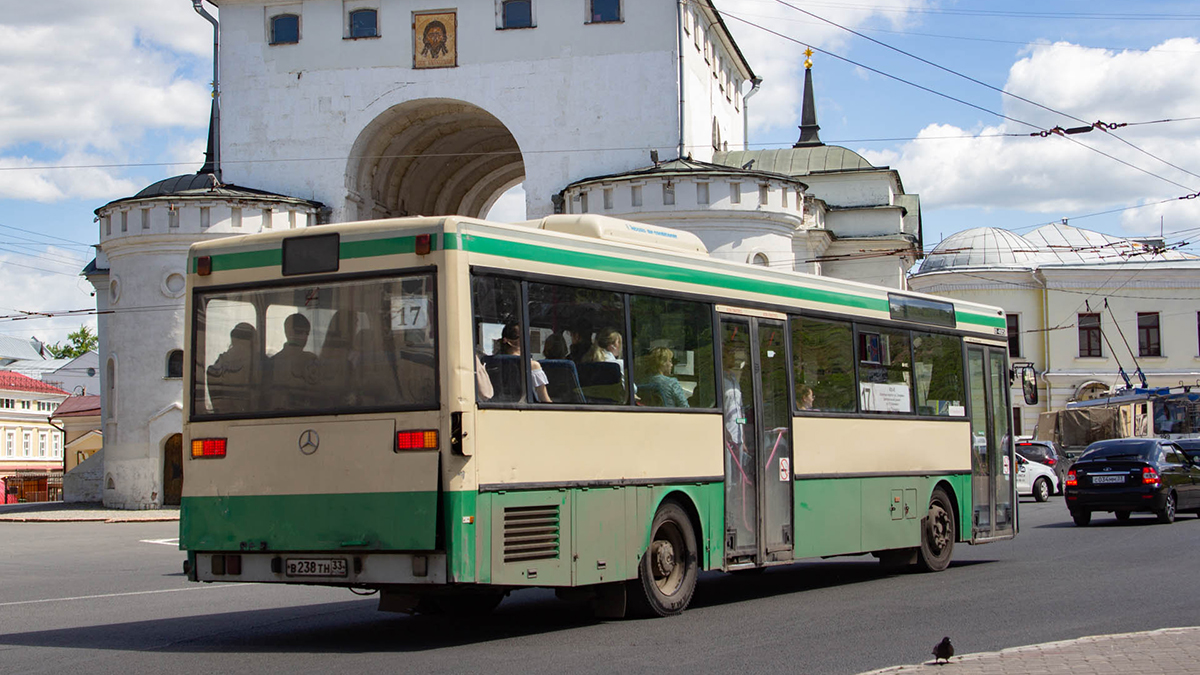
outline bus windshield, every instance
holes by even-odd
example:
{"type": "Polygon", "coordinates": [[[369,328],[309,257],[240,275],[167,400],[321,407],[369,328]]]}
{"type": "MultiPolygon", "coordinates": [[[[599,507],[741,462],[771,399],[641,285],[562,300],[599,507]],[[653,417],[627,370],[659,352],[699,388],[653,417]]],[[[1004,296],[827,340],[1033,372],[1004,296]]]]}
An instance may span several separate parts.
{"type": "Polygon", "coordinates": [[[227,417],[332,414],[377,410],[429,409],[437,406],[437,371],[433,275],[423,275],[256,289],[217,290],[197,293],[194,304],[194,369],[192,383],[192,419],[214,419],[227,417]]]}

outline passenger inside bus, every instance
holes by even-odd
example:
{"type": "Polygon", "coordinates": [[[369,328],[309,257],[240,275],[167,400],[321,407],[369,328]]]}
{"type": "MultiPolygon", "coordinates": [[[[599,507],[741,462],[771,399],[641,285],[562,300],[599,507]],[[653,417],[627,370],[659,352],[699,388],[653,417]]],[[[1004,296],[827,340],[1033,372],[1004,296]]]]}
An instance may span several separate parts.
{"type": "Polygon", "coordinates": [[[678,379],[672,376],[674,369],[674,352],[667,347],[655,347],[644,360],[650,375],[638,383],[638,395],[643,405],[674,407],[672,408],[688,407],[688,398],[678,379]]]}
{"type": "Polygon", "coordinates": [[[814,393],[812,388],[803,384],[798,384],[796,390],[796,397],[800,409],[805,410],[813,409],[814,405],[814,393]]]}
{"type": "MultiPolygon", "coordinates": [[[[521,356],[521,347],[522,339],[520,327],[516,323],[510,322],[504,328],[494,347],[494,354],[502,356],[521,356]]],[[[530,360],[529,364],[532,384],[538,401],[544,403],[552,402],[547,389],[548,379],[542,369],[541,365],[535,360],[530,360]]],[[[494,384],[502,392],[515,390],[519,392],[520,386],[519,381],[513,381],[520,377],[518,369],[498,368],[491,374],[498,374],[500,381],[494,384]]],[[[499,364],[505,359],[494,359],[499,364]]]]}
{"type": "Polygon", "coordinates": [[[223,414],[246,412],[251,410],[250,397],[255,388],[254,380],[257,376],[256,359],[256,341],[257,332],[251,324],[242,321],[234,327],[230,334],[230,345],[206,371],[208,392],[213,412],[223,414]]]}
{"type": "Polygon", "coordinates": [[[569,352],[566,340],[562,335],[555,333],[545,339],[543,349],[543,353],[546,359],[562,360],[568,358],[569,352]]]}
{"type": "Polygon", "coordinates": [[[319,381],[318,359],[314,353],[305,350],[311,329],[310,321],[300,313],[293,313],[284,320],[284,333],[286,341],[281,350],[269,358],[269,370],[271,377],[271,385],[272,407],[276,409],[300,409],[308,407],[313,397],[314,389],[319,381]]]}
{"type": "Polygon", "coordinates": [[[614,403],[622,403],[626,401],[623,361],[618,358],[622,354],[623,338],[615,328],[608,327],[601,330],[596,334],[595,342],[580,362],[579,377],[583,392],[589,402],[614,403]]]}
{"type": "Polygon", "coordinates": [[[592,346],[592,328],[590,320],[586,317],[580,317],[574,321],[568,331],[571,342],[567,357],[577,364],[582,363],[592,346]]]}
{"type": "Polygon", "coordinates": [[[327,326],[319,357],[320,382],[327,392],[327,402],[334,405],[358,403],[358,388],[355,384],[359,374],[360,359],[353,346],[351,338],[354,333],[354,314],[346,311],[336,311],[327,326]]]}

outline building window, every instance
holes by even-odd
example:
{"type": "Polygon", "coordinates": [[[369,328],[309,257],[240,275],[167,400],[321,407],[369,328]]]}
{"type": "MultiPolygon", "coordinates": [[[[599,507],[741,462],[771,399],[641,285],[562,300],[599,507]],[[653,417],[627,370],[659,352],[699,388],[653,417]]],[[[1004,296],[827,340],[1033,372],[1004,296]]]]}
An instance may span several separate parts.
{"type": "MultiPolygon", "coordinates": [[[[635,185],[631,187],[631,203],[633,207],[641,207],[643,202],[642,197],[642,186],[635,185]]],[[[1198,315],[1198,321],[1200,321],[1200,315],[1198,315]]]]}
{"type": "Polygon", "coordinates": [[[128,211],[122,211],[120,214],[120,231],[123,233],[128,231],[128,211]]]}
{"type": "Polygon", "coordinates": [[[170,206],[168,212],[168,228],[178,228],[180,223],[179,207],[170,206]]]}
{"type": "Polygon", "coordinates": [[[272,223],[273,213],[271,209],[262,209],[262,229],[269,229],[272,227],[272,223]]]}
{"type": "Polygon", "coordinates": [[[141,226],[142,230],[150,230],[150,209],[141,209],[141,226]]]}
{"type": "Polygon", "coordinates": [[[32,431],[23,431],[23,457],[29,457],[32,455],[32,431]]]}
{"type": "Polygon", "coordinates": [[[603,191],[603,205],[605,210],[611,210],[614,208],[613,199],[613,188],[604,188],[603,191]]]}
{"type": "Polygon", "coordinates": [[[174,379],[182,378],[183,370],[184,354],[182,350],[177,349],[169,352],[167,357],[166,368],[166,377],[174,379]]]}
{"type": "Polygon", "coordinates": [[[232,228],[242,228],[242,208],[231,208],[230,220],[232,228]]]}
{"type": "Polygon", "coordinates": [[[102,219],[106,237],[107,236],[111,236],[112,230],[111,217],[106,215],[102,219]]]}
{"type": "Polygon", "coordinates": [[[270,18],[270,44],[274,45],[285,44],[294,44],[299,42],[299,16],[292,14],[282,14],[270,18]]]}
{"type": "Polygon", "coordinates": [[[1159,312],[1137,313],[1139,356],[1148,357],[1155,357],[1162,356],[1159,320],[1159,312]]]}
{"type": "Polygon", "coordinates": [[[1101,330],[1101,319],[1099,313],[1080,313],[1078,317],[1079,357],[1102,357],[1101,342],[1102,337],[1101,330]]]}
{"type": "Polygon", "coordinates": [[[580,205],[581,213],[589,213],[588,195],[589,196],[588,192],[581,192],[579,196],[580,198],[580,205]]]}
{"type": "Polygon", "coordinates": [[[1022,416],[1021,407],[1012,407],[1012,433],[1015,438],[1023,435],[1022,416]]]}
{"type": "Polygon", "coordinates": [[[781,204],[782,208],[788,208],[788,191],[785,186],[785,188],[781,189],[781,204]]]}
{"type": "Polygon", "coordinates": [[[502,0],[500,9],[501,15],[501,28],[509,29],[534,27],[532,15],[532,0],[502,0]]]}
{"type": "Polygon", "coordinates": [[[709,204],[709,184],[704,182],[700,182],[696,184],[697,192],[697,204],[709,204]]]}
{"type": "Polygon", "coordinates": [[[730,184],[730,200],[731,204],[741,204],[741,183],[734,182],[730,184]]]}
{"type": "Polygon", "coordinates": [[[5,447],[5,455],[9,457],[15,456],[15,432],[11,430],[6,432],[5,447]]]}
{"type": "Polygon", "coordinates": [[[48,448],[48,435],[45,431],[39,433],[38,444],[38,457],[46,457],[48,448]]]}
{"type": "Polygon", "coordinates": [[[379,37],[378,29],[377,10],[373,9],[362,9],[349,12],[349,38],[356,38],[379,37]]]}
{"type": "Polygon", "coordinates": [[[61,435],[56,433],[52,437],[52,456],[56,458],[61,458],[62,456],[61,435]]]}
{"type": "Polygon", "coordinates": [[[117,374],[116,361],[115,357],[108,359],[106,371],[106,383],[108,408],[107,413],[110,420],[116,418],[117,414],[116,395],[116,380],[117,374]]]}
{"type": "Polygon", "coordinates": [[[200,225],[202,229],[208,229],[211,225],[211,207],[200,207],[200,225]]]}
{"type": "Polygon", "coordinates": [[[621,22],[620,0],[588,0],[590,4],[590,23],[617,22],[621,22]]]}
{"type": "Polygon", "coordinates": [[[759,187],[759,202],[760,206],[764,206],[768,205],[769,195],[769,186],[765,184],[761,184],[759,187]]]}
{"type": "Polygon", "coordinates": [[[668,181],[663,184],[663,205],[666,206],[675,204],[675,187],[671,181],[668,181]]]}
{"type": "Polygon", "coordinates": [[[1006,314],[1006,324],[1008,348],[1009,356],[1014,358],[1022,356],[1021,352],[1019,315],[1013,314],[1006,314]]]}
{"type": "Polygon", "coordinates": [[[769,267],[770,263],[766,255],[762,253],[756,253],[753,257],[751,263],[757,266],[769,267]]]}

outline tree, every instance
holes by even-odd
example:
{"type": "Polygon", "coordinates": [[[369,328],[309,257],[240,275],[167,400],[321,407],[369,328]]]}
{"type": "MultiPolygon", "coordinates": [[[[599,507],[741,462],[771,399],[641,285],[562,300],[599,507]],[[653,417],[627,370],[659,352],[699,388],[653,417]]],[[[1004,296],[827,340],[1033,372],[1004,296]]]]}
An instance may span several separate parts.
{"type": "Polygon", "coordinates": [[[68,344],[57,343],[50,345],[46,345],[47,350],[56,358],[74,358],[96,349],[98,345],[98,336],[85,325],[81,325],[80,329],[68,335],[68,344]]]}

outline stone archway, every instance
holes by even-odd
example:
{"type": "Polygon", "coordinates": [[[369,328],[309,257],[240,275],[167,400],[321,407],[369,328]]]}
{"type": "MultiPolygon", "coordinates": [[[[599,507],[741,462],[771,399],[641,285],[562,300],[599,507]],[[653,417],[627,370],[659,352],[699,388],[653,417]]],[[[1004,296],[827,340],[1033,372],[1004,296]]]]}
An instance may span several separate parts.
{"type": "Polygon", "coordinates": [[[502,122],[482,108],[455,99],[420,99],[399,104],[382,113],[362,130],[353,146],[347,166],[347,219],[360,220],[417,215],[458,215],[482,218],[505,191],[523,181],[525,174],[524,162],[516,139],[502,122]]]}

